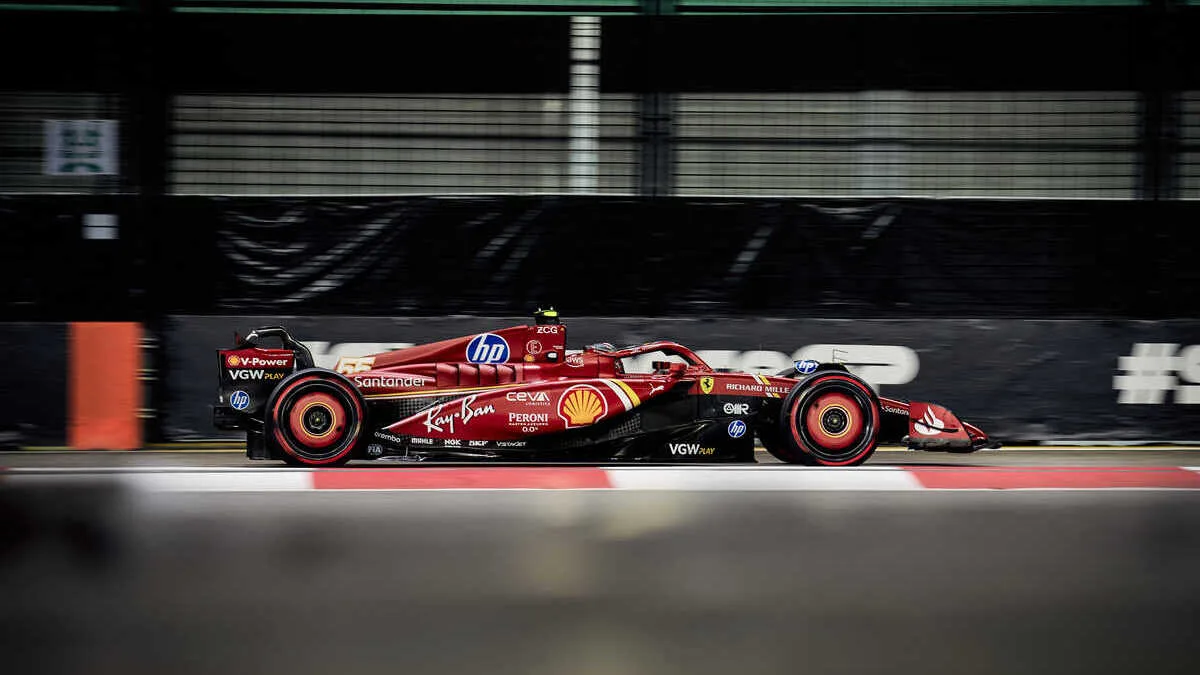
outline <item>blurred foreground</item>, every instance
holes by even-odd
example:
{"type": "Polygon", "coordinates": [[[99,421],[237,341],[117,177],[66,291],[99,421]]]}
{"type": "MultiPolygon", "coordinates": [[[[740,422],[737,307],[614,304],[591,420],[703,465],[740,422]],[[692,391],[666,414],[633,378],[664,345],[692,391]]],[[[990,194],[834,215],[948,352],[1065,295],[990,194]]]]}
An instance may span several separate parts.
{"type": "Polygon", "coordinates": [[[568,673],[892,672],[937,673],[1195,673],[1200,667],[1193,641],[1200,625],[1200,495],[1194,492],[959,492],[951,493],[361,492],[252,494],[131,494],[93,487],[10,487],[0,489],[0,644],[11,672],[162,673],[332,673],[409,672],[568,673]]]}

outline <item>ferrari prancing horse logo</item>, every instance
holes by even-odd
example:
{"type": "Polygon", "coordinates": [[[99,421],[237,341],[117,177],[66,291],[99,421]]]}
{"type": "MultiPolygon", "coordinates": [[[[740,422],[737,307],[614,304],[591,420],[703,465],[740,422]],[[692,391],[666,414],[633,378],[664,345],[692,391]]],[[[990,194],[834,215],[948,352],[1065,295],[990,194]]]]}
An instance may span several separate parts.
{"type": "Polygon", "coordinates": [[[712,377],[702,377],[700,380],[700,388],[703,394],[710,394],[713,388],[714,380],[712,377]]]}

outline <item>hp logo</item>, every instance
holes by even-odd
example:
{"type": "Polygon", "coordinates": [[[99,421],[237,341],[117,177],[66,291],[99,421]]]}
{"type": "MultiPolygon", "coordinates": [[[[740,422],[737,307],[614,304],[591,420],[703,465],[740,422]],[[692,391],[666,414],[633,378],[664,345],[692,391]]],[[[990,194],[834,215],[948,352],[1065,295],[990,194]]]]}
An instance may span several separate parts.
{"type": "Polygon", "coordinates": [[[732,438],[739,438],[743,436],[747,430],[747,426],[743,420],[734,420],[728,425],[727,429],[728,435],[732,438]]]}
{"type": "Polygon", "coordinates": [[[237,390],[230,395],[230,405],[235,409],[241,411],[246,410],[250,404],[250,397],[245,391],[237,390]]]}
{"type": "Polygon", "coordinates": [[[819,365],[818,361],[810,359],[803,360],[794,361],[794,367],[799,374],[809,374],[815,371],[819,365]]]}
{"type": "Polygon", "coordinates": [[[472,363],[502,363],[508,360],[510,352],[508,343],[501,336],[491,333],[479,334],[471,340],[466,349],[467,360],[472,363]]]}

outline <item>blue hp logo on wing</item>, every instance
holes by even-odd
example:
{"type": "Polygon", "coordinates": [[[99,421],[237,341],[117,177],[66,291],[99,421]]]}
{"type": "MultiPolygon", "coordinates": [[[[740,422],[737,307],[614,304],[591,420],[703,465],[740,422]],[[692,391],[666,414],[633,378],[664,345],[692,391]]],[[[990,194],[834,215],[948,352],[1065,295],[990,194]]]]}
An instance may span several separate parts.
{"type": "Polygon", "coordinates": [[[815,371],[819,367],[819,363],[815,360],[809,359],[795,361],[794,364],[795,370],[800,374],[809,374],[815,371]]]}
{"type": "Polygon", "coordinates": [[[728,435],[732,438],[739,438],[743,436],[747,430],[747,426],[745,422],[741,420],[734,420],[728,425],[727,429],[728,435]]]}
{"type": "Polygon", "coordinates": [[[508,344],[501,336],[490,333],[476,335],[469,343],[466,350],[467,360],[472,363],[502,363],[507,361],[510,353],[508,344]]]}
{"type": "Polygon", "coordinates": [[[230,405],[235,409],[241,411],[247,409],[250,403],[250,397],[245,391],[237,390],[230,395],[230,405]]]}

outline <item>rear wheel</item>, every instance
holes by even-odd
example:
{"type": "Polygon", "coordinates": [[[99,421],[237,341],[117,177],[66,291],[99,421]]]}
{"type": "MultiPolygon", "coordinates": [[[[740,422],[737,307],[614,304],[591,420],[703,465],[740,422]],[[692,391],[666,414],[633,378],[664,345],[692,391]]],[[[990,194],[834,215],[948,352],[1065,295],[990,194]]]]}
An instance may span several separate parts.
{"type": "Polygon", "coordinates": [[[864,463],[873,453],[877,445],[880,422],[880,411],[877,396],[864,381],[847,373],[822,373],[797,384],[784,400],[780,414],[779,441],[765,446],[777,457],[786,462],[817,466],[855,466],[864,463]]]}
{"type": "Polygon", "coordinates": [[[354,388],[337,375],[320,371],[302,371],[280,385],[268,405],[269,436],[280,457],[288,464],[310,466],[334,466],[343,464],[352,457],[362,435],[365,407],[354,388]]]}

